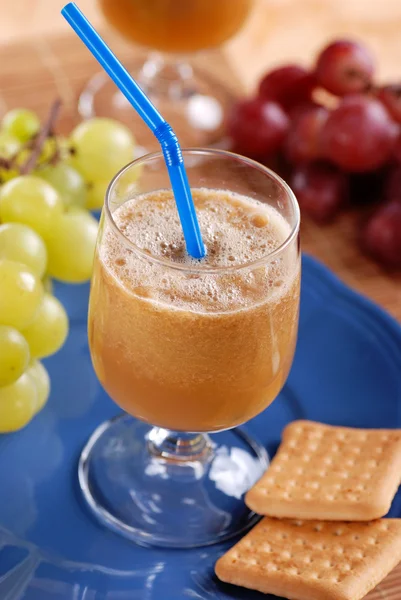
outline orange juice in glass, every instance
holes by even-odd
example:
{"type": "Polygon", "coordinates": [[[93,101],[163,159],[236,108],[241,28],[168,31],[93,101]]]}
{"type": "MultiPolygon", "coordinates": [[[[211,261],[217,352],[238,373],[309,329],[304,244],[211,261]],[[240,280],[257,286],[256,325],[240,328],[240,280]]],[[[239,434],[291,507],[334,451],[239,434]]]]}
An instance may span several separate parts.
{"type": "Polygon", "coordinates": [[[109,24],[125,36],[129,40],[145,47],[168,53],[188,53],[219,46],[234,35],[244,22],[251,8],[251,0],[98,0],[101,9],[109,24]]]}
{"type": "Polygon", "coordinates": [[[300,269],[298,237],[299,211],[291,190],[272,172],[252,161],[222,151],[190,150],[182,152],[207,252],[206,258],[198,262],[187,256],[173,196],[161,154],[149,155],[123,170],[111,184],[102,219],[92,281],[89,314],[89,342],[94,368],[105,390],[127,414],[103,426],[91,437],[80,461],[80,482],[89,505],[102,522],[137,542],[179,547],[203,545],[217,542],[243,531],[256,519],[243,504],[243,495],[267,466],[265,450],[241,429],[234,429],[263,411],[277,397],[287,378],[295,348],[298,320],[300,269]],[[140,163],[142,168],[139,182],[131,176],[140,163]]]}
{"type": "MultiPolygon", "coordinates": [[[[193,68],[188,61],[188,56],[200,51],[218,47],[236,34],[245,22],[252,6],[253,0],[98,0],[99,6],[108,24],[129,41],[145,49],[150,53],[145,60],[138,61],[130,67],[132,74],[159,109],[178,135],[183,146],[201,146],[218,141],[223,133],[224,115],[233,98],[229,89],[203,72],[193,68]]],[[[133,130],[139,143],[149,149],[157,145],[149,133],[133,115],[124,98],[103,74],[98,74],[91,80],[81,96],[79,106],[82,116],[86,118],[96,115],[114,117],[127,123],[133,130]]]]}

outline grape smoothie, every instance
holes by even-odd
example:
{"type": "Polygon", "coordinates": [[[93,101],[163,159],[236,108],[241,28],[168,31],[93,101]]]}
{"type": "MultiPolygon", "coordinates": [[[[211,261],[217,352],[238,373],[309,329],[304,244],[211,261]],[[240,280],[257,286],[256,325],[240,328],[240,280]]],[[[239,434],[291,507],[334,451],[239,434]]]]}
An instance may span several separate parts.
{"type": "Polygon", "coordinates": [[[95,370],[106,391],[128,413],[151,424],[178,431],[205,432],[230,428],[253,418],[273,401],[285,382],[293,357],[297,332],[300,274],[296,252],[273,253],[290,235],[290,225],[275,209],[250,198],[224,190],[193,188],[193,196],[207,252],[205,260],[195,261],[187,255],[173,196],[170,190],[148,193],[126,202],[113,212],[113,223],[103,218],[103,240],[96,253],[89,313],[89,338],[95,370]]]}

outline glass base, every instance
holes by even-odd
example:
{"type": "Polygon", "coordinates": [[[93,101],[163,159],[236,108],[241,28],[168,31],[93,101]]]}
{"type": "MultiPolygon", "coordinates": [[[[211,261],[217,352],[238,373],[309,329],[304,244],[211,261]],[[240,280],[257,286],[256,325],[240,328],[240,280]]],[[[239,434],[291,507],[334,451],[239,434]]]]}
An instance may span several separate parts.
{"type": "MultiPolygon", "coordinates": [[[[137,62],[131,66],[130,71],[135,78],[166,120],[173,127],[182,147],[204,147],[211,146],[226,148],[228,142],[225,136],[225,121],[227,112],[236,98],[226,87],[203,72],[186,63],[165,63],[161,57],[152,55],[147,61],[137,62]]],[[[92,77],[80,96],[78,108],[81,116],[85,119],[100,116],[114,118],[124,123],[131,129],[140,148],[138,155],[159,149],[158,142],[129,103],[106,74],[102,72],[92,77]]]]}
{"type": "Polygon", "coordinates": [[[268,457],[265,449],[240,428],[212,435],[178,434],[150,426],[124,414],[98,426],[84,448],[79,461],[79,482],[86,503],[99,522],[119,534],[139,544],[181,548],[198,547],[217,543],[244,532],[258,520],[259,516],[247,509],[243,499],[245,492],[257,481],[268,466],[268,457]]]}

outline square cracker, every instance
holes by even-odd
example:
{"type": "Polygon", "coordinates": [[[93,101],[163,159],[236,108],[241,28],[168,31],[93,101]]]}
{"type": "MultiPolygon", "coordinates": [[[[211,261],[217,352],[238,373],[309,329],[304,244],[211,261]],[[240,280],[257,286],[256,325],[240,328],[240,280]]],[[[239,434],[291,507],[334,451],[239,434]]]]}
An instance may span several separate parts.
{"type": "Polygon", "coordinates": [[[265,517],[257,526],[216,562],[215,569],[217,576],[225,582],[295,600],[360,600],[382,580],[401,561],[401,519],[386,519],[360,523],[281,520],[265,517]]]}
{"type": "Polygon", "coordinates": [[[377,519],[387,514],[399,485],[401,476],[401,430],[371,430],[335,427],[309,421],[295,421],[285,428],[280,447],[269,468],[259,481],[249,490],[245,498],[247,506],[259,514],[277,517],[309,519],[360,521],[377,519]]]}

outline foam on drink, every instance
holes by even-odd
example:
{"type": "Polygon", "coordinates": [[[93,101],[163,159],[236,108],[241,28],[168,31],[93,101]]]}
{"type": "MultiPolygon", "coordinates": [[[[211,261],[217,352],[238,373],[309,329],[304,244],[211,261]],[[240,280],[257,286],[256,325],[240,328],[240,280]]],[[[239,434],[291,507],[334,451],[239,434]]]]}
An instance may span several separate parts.
{"type": "Polygon", "coordinates": [[[256,270],[249,265],[268,255],[285,241],[290,233],[290,225],[275,209],[256,200],[223,190],[196,189],[192,192],[204,241],[207,248],[207,256],[201,261],[194,260],[187,254],[173,195],[169,189],[131,199],[112,214],[116,224],[125,237],[150,256],[168,261],[170,265],[185,266],[195,271],[192,275],[186,271],[180,276],[177,271],[170,272],[139,256],[111,231],[106,232],[106,241],[101,250],[102,261],[113,276],[131,293],[154,301],[171,305],[178,309],[211,312],[216,312],[239,309],[259,301],[272,300],[284,292],[294,273],[293,264],[279,257],[256,270]],[[223,274],[207,273],[209,269],[221,269],[223,274]]]}

